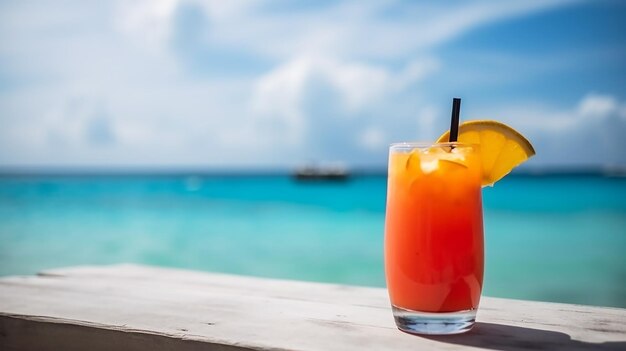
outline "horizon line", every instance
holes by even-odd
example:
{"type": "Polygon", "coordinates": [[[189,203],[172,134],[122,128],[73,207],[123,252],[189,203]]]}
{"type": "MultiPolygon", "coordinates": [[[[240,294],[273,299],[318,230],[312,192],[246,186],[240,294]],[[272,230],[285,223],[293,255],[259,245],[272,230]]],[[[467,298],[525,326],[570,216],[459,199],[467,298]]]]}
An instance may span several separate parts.
{"type": "MultiPolygon", "coordinates": [[[[141,167],[117,166],[95,166],[0,166],[0,176],[4,177],[9,176],[288,176],[294,174],[295,167],[227,167],[193,166],[145,166],[141,167]]],[[[559,166],[537,167],[525,167],[514,169],[510,175],[515,176],[585,175],[594,175],[626,177],[626,165],[621,166],[559,166]]],[[[349,174],[353,176],[386,175],[387,167],[362,166],[349,169],[349,174]]]]}

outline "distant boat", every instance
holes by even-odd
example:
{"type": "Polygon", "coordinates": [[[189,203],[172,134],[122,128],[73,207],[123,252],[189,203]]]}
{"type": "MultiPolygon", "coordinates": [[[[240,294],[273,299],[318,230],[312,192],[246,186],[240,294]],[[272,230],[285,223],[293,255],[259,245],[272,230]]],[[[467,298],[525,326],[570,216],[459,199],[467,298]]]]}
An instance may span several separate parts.
{"type": "Polygon", "coordinates": [[[294,171],[293,176],[296,180],[300,180],[304,181],[311,180],[320,180],[339,181],[343,181],[348,179],[350,175],[346,167],[340,164],[336,164],[323,167],[322,166],[306,165],[298,168],[294,171]]]}

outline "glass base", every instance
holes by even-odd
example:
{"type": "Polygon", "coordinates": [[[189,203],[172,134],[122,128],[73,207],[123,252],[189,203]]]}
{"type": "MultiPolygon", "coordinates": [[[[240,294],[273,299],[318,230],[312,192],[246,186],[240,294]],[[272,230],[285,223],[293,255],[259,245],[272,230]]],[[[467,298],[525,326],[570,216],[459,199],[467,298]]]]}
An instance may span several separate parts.
{"type": "Polygon", "coordinates": [[[423,334],[436,335],[457,334],[469,331],[473,326],[475,322],[476,310],[470,310],[454,312],[438,313],[434,313],[414,311],[392,306],[393,313],[396,325],[402,331],[412,334],[423,334]]]}

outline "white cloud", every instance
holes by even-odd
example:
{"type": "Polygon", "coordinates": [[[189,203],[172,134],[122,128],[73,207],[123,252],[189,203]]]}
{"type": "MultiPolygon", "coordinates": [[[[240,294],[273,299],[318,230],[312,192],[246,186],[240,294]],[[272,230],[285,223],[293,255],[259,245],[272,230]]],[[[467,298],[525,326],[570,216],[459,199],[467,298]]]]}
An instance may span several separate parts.
{"type": "MultiPolygon", "coordinates": [[[[431,76],[445,70],[436,53],[438,46],[477,27],[514,16],[519,16],[567,3],[563,1],[489,2],[482,1],[440,5],[408,4],[393,1],[341,2],[330,5],[319,4],[308,9],[277,10],[265,1],[136,0],[112,3],[76,1],[65,8],[45,1],[36,6],[20,3],[0,4],[0,60],[16,82],[9,90],[0,91],[0,163],[139,164],[256,164],[297,161],[301,151],[342,141],[342,148],[370,159],[371,152],[393,138],[433,137],[435,119],[440,113],[420,97],[428,87],[421,84],[431,76]],[[209,58],[219,50],[244,56],[243,65],[253,65],[258,58],[268,64],[246,78],[210,74],[200,75],[182,61],[171,40],[177,25],[176,18],[184,5],[200,10],[208,23],[196,45],[205,45],[209,58]],[[78,111],[67,107],[82,101],[78,111]],[[398,12],[389,18],[380,14],[385,12],[398,12]]],[[[580,115],[599,115],[615,108],[598,98],[587,102],[580,115]]],[[[572,122],[564,115],[549,121],[557,128],[572,122]]],[[[219,62],[215,70],[222,74],[219,62]]]]}
{"type": "Polygon", "coordinates": [[[207,42],[241,48],[255,54],[281,60],[292,59],[296,55],[317,55],[330,54],[336,57],[395,58],[409,55],[417,50],[427,50],[459,36],[477,27],[512,17],[525,15],[570,3],[577,0],[532,0],[520,2],[473,1],[438,5],[380,0],[365,2],[344,1],[331,4],[320,4],[301,10],[297,7],[282,11],[271,11],[272,6],[277,9],[275,2],[261,0],[251,1],[239,0],[221,1],[177,0],[134,0],[118,2],[116,15],[118,27],[143,42],[160,42],[165,47],[172,31],[172,21],[176,11],[182,6],[193,6],[202,9],[211,25],[211,31],[205,34],[207,42]],[[379,15],[385,11],[399,11],[392,20],[379,15]]]}
{"type": "MultiPolygon", "coordinates": [[[[490,108],[492,107],[479,107],[486,117],[500,120],[512,126],[528,138],[535,146],[538,155],[527,166],[583,166],[603,164],[626,164],[626,140],[622,136],[626,131],[626,120],[623,116],[623,112],[626,108],[626,100],[621,100],[614,96],[605,94],[589,93],[569,107],[562,107],[543,104],[529,103],[521,105],[490,108]]],[[[473,111],[469,111],[470,116],[474,115],[473,111]]]]}
{"type": "Polygon", "coordinates": [[[617,102],[615,98],[611,96],[606,95],[592,94],[588,94],[580,103],[578,107],[578,115],[582,117],[589,118],[604,118],[608,116],[617,112],[619,107],[617,102]]]}
{"type": "Polygon", "coordinates": [[[116,28],[122,32],[132,37],[138,42],[155,46],[166,47],[173,31],[174,19],[177,10],[182,6],[194,6],[200,9],[215,23],[221,24],[225,23],[240,22],[242,16],[246,16],[249,11],[263,3],[263,1],[245,0],[233,0],[225,1],[215,0],[211,1],[195,0],[120,0],[115,3],[115,9],[113,19],[116,28]]]}
{"type": "MultiPolygon", "coordinates": [[[[256,85],[253,101],[254,112],[261,118],[269,116],[278,120],[288,127],[290,136],[300,140],[308,117],[315,118],[306,114],[304,104],[308,94],[316,88],[316,84],[328,85],[340,98],[340,102],[347,115],[356,112],[374,103],[387,92],[390,84],[389,74],[384,68],[358,63],[344,63],[331,60],[305,57],[295,59],[284,64],[260,78],[256,85]]],[[[334,103],[329,101],[319,101],[320,105],[334,103]]]]}
{"type": "Polygon", "coordinates": [[[379,99],[387,92],[389,87],[390,76],[386,69],[361,63],[335,64],[329,62],[324,73],[341,94],[346,108],[350,112],[357,112],[363,108],[379,99]]]}
{"type": "MultiPolygon", "coordinates": [[[[333,120],[338,124],[340,119],[351,119],[356,120],[366,118],[369,110],[380,110],[380,106],[392,106],[385,113],[393,113],[397,110],[393,105],[408,86],[419,82],[438,68],[438,63],[435,59],[412,60],[406,67],[395,72],[383,66],[353,62],[346,62],[323,58],[301,57],[282,64],[258,80],[253,95],[253,114],[258,124],[258,130],[265,130],[262,125],[274,125],[275,142],[279,144],[300,145],[307,141],[307,135],[313,124],[319,123],[320,118],[333,120]],[[311,109],[309,100],[324,107],[311,109]]],[[[375,144],[380,145],[380,135],[385,133],[374,133],[370,128],[363,132],[359,142],[367,149],[375,144]]],[[[330,122],[327,128],[334,128],[330,122]]]]}
{"type": "Polygon", "coordinates": [[[487,107],[482,111],[488,111],[485,115],[492,116],[498,116],[493,118],[501,119],[514,125],[529,131],[547,131],[555,133],[569,133],[571,130],[587,128],[590,123],[612,118],[617,119],[621,118],[624,109],[626,109],[626,101],[620,101],[615,97],[610,95],[593,93],[589,93],[581,98],[577,104],[568,108],[557,107],[533,102],[528,102],[522,105],[491,108],[487,107]]]}
{"type": "Polygon", "coordinates": [[[312,73],[313,67],[311,63],[305,60],[296,60],[273,71],[260,78],[256,84],[255,93],[253,97],[252,106],[253,112],[261,121],[271,119],[282,125],[284,129],[276,136],[283,139],[276,142],[287,142],[292,145],[297,143],[301,139],[304,132],[305,117],[301,111],[300,105],[302,96],[306,81],[312,73]]]}

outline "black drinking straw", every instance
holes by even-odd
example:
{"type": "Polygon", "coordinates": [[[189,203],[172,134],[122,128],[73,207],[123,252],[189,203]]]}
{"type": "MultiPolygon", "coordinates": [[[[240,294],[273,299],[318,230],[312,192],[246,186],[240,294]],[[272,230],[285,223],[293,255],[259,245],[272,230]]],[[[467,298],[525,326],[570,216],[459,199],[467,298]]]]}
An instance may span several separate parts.
{"type": "Polygon", "coordinates": [[[461,99],[459,98],[453,98],[453,103],[451,119],[451,123],[449,137],[449,142],[456,142],[458,138],[459,119],[461,99]]]}

